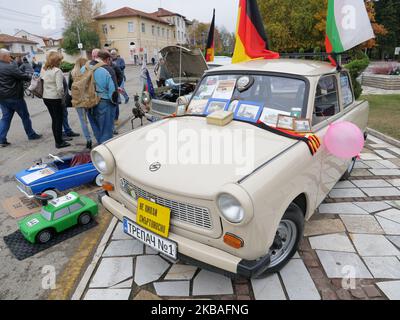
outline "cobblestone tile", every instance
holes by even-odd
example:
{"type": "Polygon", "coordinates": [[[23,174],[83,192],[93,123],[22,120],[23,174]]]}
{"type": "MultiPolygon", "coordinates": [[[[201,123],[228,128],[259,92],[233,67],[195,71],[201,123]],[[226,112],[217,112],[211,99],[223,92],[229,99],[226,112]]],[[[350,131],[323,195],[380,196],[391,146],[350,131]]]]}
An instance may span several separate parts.
{"type": "Polygon", "coordinates": [[[389,183],[382,179],[370,179],[368,180],[353,180],[353,182],[357,187],[362,188],[375,188],[392,187],[389,183]]]}
{"type": "Polygon", "coordinates": [[[334,187],[334,189],[342,189],[351,188],[355,188],[355,186],[352,182],[348,181],[339,181],[334,187]]]}
{"type": "Polygon", "coordinates": [[[397,158],[397,157],[390,153],[384,150],[375,150],[376,153],[380,156],[385,159],[392,159],[397,158]]]}
{"type": "Polygon", "coordinates": [[[135,296],[133,300],[142,301],[153,301],[162,300],[161,298],[146,290],[140,290],[138,294],[135,296]]]}
{"type": "Polygon", "coordinates": [[[350,233],[356,233],[379,234],[384,234],[383,230],[382,229],[374,217],[369,215],[370,216],[358,216],[348,215],[344,215],[340,217],[343,221],[347,229],[350,233]]]}
{"type": "Polygon", "coordinates": [[[374,169],[383,169],[388,168],[386,167],[382,164],[379,162],[377,162],[381,160],[371,160],[369,161],[364,161],[364,162],[369,168],[374,169]]]}
{"type": "Polygon", "coordinates": [[[84,298],[84,300],[102,301],[119,300],[129,300],[130,292],[131,294],[131,289],[89,289],[84,298]]]}
{"type": "Polygon", "coordinates": [[[107,288],[115,285],[133,277],[133,258],[129,257],[124,258],[103,258],[89,286],[91,288],[107,288]]]}
{"type": "Polygon", "coordinates": [[[340,219],[331,219],[327,220],[318,220],[308,221],[305,225],[304,236],[306,237],[327,234],[338,233],[345,232],[346,230],[344,225],[340,219]]]}
{"type": "Polygon", "coordinates": [[[298,259],[292,259],[281,271],[280,273],[288,295],[291,300],[320,300],[320,296],[311,277],[302,261],[298,259]]]}
{"type": "Polygon", "coordinates": [[[117,289],[132,288],[133,284],[133,279],[132,279],[125,281],[110,288],[113,289],[117,289]]]}
{"type": "Polygon", "coordinates": [[[382,218],[378,216],[377,219],[384,231],[386,235],[400,235],[400,224],[384,218],[382,218]]]}
{"type": "Polygon", "coordinates": [[[391,147],[387,149],[389,150],[396,154],[400,156],[400,148],[395,147],[391,147]]]}
{"type": "Polygon", "coordinates": [[[193,296],[222,295],[226,295],[233,294],[233,289],[231,279],[222,275],[205,270],[202,270],[196,277],[193,282],[193,296]]]}
{"type": "Polygon", "coordinates": [[[357,289],[350,289],[350,292],[353,297],[357,299],[366,299],[367,297],[366,293],[360,288],[355,288],[357,289]]]}
{"type": "Polygon", "coordinates": [[[333,203],[329,204],[324,204],[320,205],[319,209],[318,209],[321,214],[341,214],[362,215],[368,215],[368,212],[359,207],[352,203],[333,203]]]}
{"type": "Polygon", "coordinates": [[[336,291],[337,297],[338,295],[339,300],[352,300],[351,294],[350,294],[349,290],[346,290],[342,288],[336,291]]]}
{"type": "Polygon", "coordinates": [[[274,274],[262,279],[252,279],[251,281],[255,298],[257,300],[287,300],[279,278],[278,274],[274,274]]]}
{"type": "Polygon", "coordinates": [[[383,292],[390,300],[400,300],[400,281],[391,281],[387,282],[381,282],[377,283],[378,286],[383,292]]]}
{"type": "Polygon", "coordinates": [[[124,233],[123,228],[123,226],[121,222],[119,222],[116,227],[114,232],[112,236],[112,240],[131,240],[134,239],[130,236],[124,233]]]}
{"type": "Polygon", "coordinates": [[[361,156],[360,156],[363,161],[374,160],[382,160],[382,158],[376,154],[372,153],[361,153],[361,156]]]}
{"type": "Polygon", "coordinates": [[[159,280],[160,278],[170,266],[165,260],[158,256],[151,255],[149,256],[141,256],[137,257],[136,262],[136,266],[134,280],[137,285],[140,286],[159,280]]]}
{"type": "Polygon", "coordinates": [[[370,171],[373,175],[380,176],[400,176],[400,170],[398,169],[370,169],[370,171]]]}
{"type": "Polygon", "coordinates": [[[351,177],[364,177],[373,176],[373,175],[369,170],[365,169],[354,169],[351,174],[351,177]]]}
{"type": "Polygon", "coordinates": [[[361,161],[357,161],[355,164],[354,169],[366,169],[370,168],[367,164],[361,161]]]}
{"type": "Polygon", "coordinates": [[[386,238],[392,242],[395,246],[400,249],[400,236],[386,236],[386,238]]]}
{"type": "Polygon", "coordinates": [[[393,244],[382,235],[377,235],[355,234],[351,234],[350,237],[351,237],[356,248],[360,255],[364,257],[373,256],[395,256],[400,254],[400,252],[395,248],[393,244]]]}
{"type": "Polygon", "coordinates": [[[372,276],[358,255],[353,253],[326,251],[317,250],[317,254],[326,273],[329,278],[342,278],[346,276],[348,272],[347,266],[354,268],[356,278],[369,279],[373,278],[372,276]]]}
{"type": "Polygon", "coordinates": [[[367,286],[363,286],[363,289],[365,293],[366,293],[369,298],[374,298],[381,297],[382,295],[378,289],[373,285],[369,285],[367,286]]]}
{"type": "Polygon", "coordinates": [[[197,267],[192,266],[188,265],[176,264],[172,266],[164,280],[191,280],[195,274],[197,270],[197,267]]]}
{"type": "Polygon", "coordinates": [[[154,287],[158,296],[163,297],[188,297],[190,293],[189,294],[190,286],[190,281],[168,281],[166,282],[158,282],[154,283],[154,287]]]}
{"type": "Polygon", "coordinates": [[[348,237],[344,234],[329,234],[331,235],[326,235],[314,237],[309,238],[310,243],[312,248],[318,250],[323,250],[343,252],[356,252],[351,242],[348,237]]]}
{"type": "Polygon", "coordinates": [[[389,183],[396,187],[400,187],[400,179],[392,179],[388,180],[389,183]]]}
{"type": "Polygon", "coordinates": [[[112,241],[108,246],[103,255],[103,257],[110,257],[127,256],[131,256],[143,254],[143,244],[136,240],[130,239],[132,240],[124,240],[112,241]]]}
{"type": "Polygon", "coordinates": [[[386,167],[386,168],[391,169],[398,169],[398,166],[391,161],[387,160],[379,160],[377,161],[386,167]]]}
{"type": "Polygon", "coordinates": [[[367,212],[370,213],[374,213],[380,211],[386,210],[391,208],[392,207],[385,202],[383,201],[377,201],[375,202],[354,202],[354,206],[355,205],[361,208],[367,212]]]}
{"type": "Polygon", "coordinates": [[[353,198],[366,197],[366,196],[360,189],[356,188],[352,189],[334,189],[329,193],[329,197],[334,198],[353,198]]]}
{"type": "Polygon", "coordinates": [[[364,257],[364,261],[374,277],[378,279],[400,279],[400,261],[395,257],[364,257]]]}
{"type": "Polygon", "coordinates": [[[400,190],[396,188],[393,187],[389,188],[364,188],[361,190],[365,193],[370,197],[385,197],[396,196],[400,196],[400,190]]]}
{"type": "Polygon", "coordinates": [[[389,210],[383,211],[376,214],[377,216],[385,218],[389,220],[391,220],[400,224],[400,210],[395,209],[391,209],[389,210]]]}

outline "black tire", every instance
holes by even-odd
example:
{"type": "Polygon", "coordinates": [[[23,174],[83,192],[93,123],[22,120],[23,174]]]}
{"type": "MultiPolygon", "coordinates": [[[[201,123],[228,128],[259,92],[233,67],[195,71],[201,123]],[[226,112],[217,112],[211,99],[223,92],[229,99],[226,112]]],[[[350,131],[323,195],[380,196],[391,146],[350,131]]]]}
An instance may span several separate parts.
{"type": "Polygon", "coordinates": [[[83,226],[87,225],[92,221],[92,217],[91,214],[86,212],[87,213],[83,213],[79,216],[78,220],[79,224],[83,226]]]}
{"type": "Polygon", "coordinates": [[[36,238],[36,242],[40,244],[45,244],[49,242],[53,239],[54,233],[52,230],[48,229],[46,229],[37,234],[36,238]]]}
{"type": "MultiPolygon", "coordinates": [[[[271,261],[270,265],[264,273],[259,276],[261,278],[265,277],[271,274],[279,272],[286,264],[290,261],[297,251],[301,240],[302,240],[304,233],[305,214],[301,208],[296,204],[292,203],[287,210],[284,215],[280,223],[280,227],[286,224],[291,226],[295,231],[295,235],[293,231],[291,239],[286,239],[285,243],[289,244],[286,251],[281,255],[282,260],[276,258],[276,264],[274,264],[272,253],[275,250],[271,247],[270,251],[271,257],[271,261]]],[[[277,234],[279,230],[278,228],[277,234]]]]}
{"type": "Polygon", "coordinates": [[[349,179],[351,176],[351,174],[354,168],[355,164],[357,160],[357,158],[353,158],[350,164],[349,165],[349,166],[346,170],[346,171],[341,178],[340,181],[344,181],[349,179]]]}

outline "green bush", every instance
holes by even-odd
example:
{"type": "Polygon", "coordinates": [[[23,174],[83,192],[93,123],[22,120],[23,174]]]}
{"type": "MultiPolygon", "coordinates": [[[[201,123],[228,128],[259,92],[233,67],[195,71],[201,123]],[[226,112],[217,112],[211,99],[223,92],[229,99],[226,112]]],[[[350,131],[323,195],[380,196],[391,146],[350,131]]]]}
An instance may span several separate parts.
{"type": "Polygon", "coordinates": [[[369,57],[364,54],[362,55],[358,53],[355,59],[346,65],[345,64],[345,68],[349,70],[351,76],[354,89],[355,97],[357,99],[361,96],[362,92],[362,88],[359,82],[356,80],[361,74],[368,66],[370,62],[369,57]]]}
{"type": "Polygon", "coordinates": [[[65,73],[69,72],[73,69],[75,65],[72,63],[68,63],[70,62],[63,61],[60,66],[60,69],[65,73]]]}

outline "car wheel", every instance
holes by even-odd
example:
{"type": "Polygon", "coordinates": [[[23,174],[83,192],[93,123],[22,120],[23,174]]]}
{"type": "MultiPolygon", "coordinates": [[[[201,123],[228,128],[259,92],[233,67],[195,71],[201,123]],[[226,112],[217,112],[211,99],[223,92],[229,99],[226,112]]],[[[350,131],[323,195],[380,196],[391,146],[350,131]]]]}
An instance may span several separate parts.
{"type": "Polygon", "coordinates": [[[49,242],[53,237],[53,232],[50,230],[42,230],[37,236],[37,242],[41,244],[45,244],[49,242]]]}
{"type": "Polygon", "coordinates": [[[98,175],[97,176],[94,182],[96,186],[101,187],[103,186],[104,177],[100,174],[98,175]]]}
{"type": "Polygon", "coordinates": [[[353,158],[346,171],[341,178],[340,181],[348,180],[349,179],[354,168],[355,164],[357,160],[357,158],[353,158]]]}
{"type": "Polygon", "coordinates": [[[56,191],[54,190],[47,190],[42,193],[49,195],[51,197],[53,198],[51,199],[57,199],[58,197],[58,195],[56,191]]]}
{"type": "Polygon", "coordinates": [[[290,261],[298,249],[299,244],[303,236],[304,228],[304,214],[301,208],[297,204],[292,203],[287,210],[280,223],[278,228],[273,246],[270,248],[269,253],[271,257],[271,261],[268,268],[261,276],[266,276],[279,271],[290,261]]]}
{"type": "Polygon", "coordinates": [[[84,226],[85,225],[89,224],[91,222],[92,218],[90,214],[88,213],[82,213],[84,214],[80,215],[79,220],[79,224],[84,226]]]}

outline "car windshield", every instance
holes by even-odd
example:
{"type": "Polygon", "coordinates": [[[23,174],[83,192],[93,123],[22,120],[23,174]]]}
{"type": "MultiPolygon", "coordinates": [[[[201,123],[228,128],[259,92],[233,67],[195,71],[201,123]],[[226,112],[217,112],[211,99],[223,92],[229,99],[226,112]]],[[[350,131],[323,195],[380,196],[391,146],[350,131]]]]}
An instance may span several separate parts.
{"type": "Polygon", "coordinates": [[[301,118],[306,116],[306,84],[305,80],[295,78],[266,75],[211,75],[204,78],[194,94],[187,111],[188,114],[207,115],[215,111],[221,110],[232,111],[235,113],[235,119],[246,120],[253,122],[260,120],[269,124],[280,115],[293,116],[291,117],[301,118]]]}
{"type": "Polygon", "coordinates": [[[43,217],[44,218],[48,221],[51,221],[51,213],[47,211],[43,208],[42,207],[41,214],[43,217]]]}

